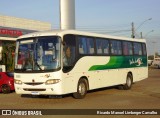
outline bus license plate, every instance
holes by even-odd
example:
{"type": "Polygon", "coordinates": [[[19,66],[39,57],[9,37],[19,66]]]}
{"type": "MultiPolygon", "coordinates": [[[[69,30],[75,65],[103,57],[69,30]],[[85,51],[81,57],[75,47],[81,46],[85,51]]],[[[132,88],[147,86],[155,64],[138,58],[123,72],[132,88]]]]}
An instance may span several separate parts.
{"type": "Polygon", "coordinates": [[[32,95],[39,95],[39,92],[31,92],[32,95]]]}

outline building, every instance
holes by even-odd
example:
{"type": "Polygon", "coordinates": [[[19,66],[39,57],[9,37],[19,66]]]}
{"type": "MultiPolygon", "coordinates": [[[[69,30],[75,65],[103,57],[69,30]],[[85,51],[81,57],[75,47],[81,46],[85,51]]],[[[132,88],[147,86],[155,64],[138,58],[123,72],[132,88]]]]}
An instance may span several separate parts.
{"type": "MultiPolygon", "coordinates": [[[[44,22],[33,20],[21,18],[14,17],[8,16],[0,15],[0,60],[1,62],[0,66],[1,65],[5,63],[6,67],[8,62],[6,60],[8,59],[3,60],[4,52],[7,54],[6,57],[9,57],[13,55],[8,53],[11,53],[11,51],[5,52],[4,49],[5,47],[10,49],[9,44],[13,44],[14,45],[13,43],[15,43],[17,37],[21,36],[22,35],[34,32],[41,31],[51,30],[51,24],[46,22],[44,22]]],[[[13,64],[13,60],[11,60],[12,62],[13,64]]],[[[11,63],[10,61],[9,63],[11,63]]]]}

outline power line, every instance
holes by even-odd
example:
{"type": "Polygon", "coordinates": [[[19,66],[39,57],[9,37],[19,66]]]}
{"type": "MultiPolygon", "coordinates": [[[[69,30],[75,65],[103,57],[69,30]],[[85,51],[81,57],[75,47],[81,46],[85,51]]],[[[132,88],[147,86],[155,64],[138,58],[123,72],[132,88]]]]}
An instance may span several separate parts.
{"type": "MultiPolygon", "coordinates": [[[[113,25],[109,26],[105,25],[102,26],[98,25],[99,26],[94,25],[90,26],[91,25],[77,25],[76,28],[78,30],[91,32],[105,34],[118,35],[116,36],[121,35],[125,35],[130,36],[131,34],[131,30],[129,25],[128,24],[126,25],[127,24],[124,24],[120,25],[113,25]],[[109,27],[114,27],[114,29],[112,28],[109,27]]],[[[58,24],[55,24],[53,27],[53,29],[58,29],[60,28],[58,24]]],[[[139,35],[135,32],[136,37],[140,37],[140,35],[139,35]]]]}
{"type": "MultiPolygon", "coordinates": [[[[76,28],[81,29],[100,29],[113,28],[127,28],[131,27],[127,24],[122,24],[120,25],[76,25],[76,28]]],[[[52,28],[53,27],[60,27],[59,24],[53,24],[52,28]]]]}
{"type": "Polygon", "coordinates": [[[80,30],[88,31],[101,32],[114,33],[119,32],[132,31],[127,29],[121,30],[109,30],[105,29],[101,30],[95,29],[82,29],[80,30]]]}
{"type": "Polygon", "coordinates": [[[115,28],[120,27],[131,27],[127,24],[123,24],[119,25],[97,25],[99,26],[95,25],[78,25],[75,27],[80,28],[102,28],[111,27],[109,28],[113,27],[117,27],[115,28]]]}

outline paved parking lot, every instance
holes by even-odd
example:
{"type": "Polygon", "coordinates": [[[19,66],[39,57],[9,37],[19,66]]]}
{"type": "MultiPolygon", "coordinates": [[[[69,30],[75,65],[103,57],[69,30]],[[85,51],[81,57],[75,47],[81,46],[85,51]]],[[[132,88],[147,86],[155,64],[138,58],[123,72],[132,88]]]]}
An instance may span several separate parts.
{"type": "MultiPolygon", "coordinates": [[[[9,94],[4,94],[0,93],[0,109],[160,109],[160,69],[156,69],[150,68],[149,71],[149,78],[134,84],[131,90],[123,91],[125,90],[119,90],[115,88],[111,87],[112,88],[106,88],[94,91],[88,93],[85,99],[75,99],[71,97],[73,96],[67,95],[60,99],[60,98],[37,97],[36,97],[16,95],[14,92],[9,94]]],[[[107,117],[105,116],[100,116],[103,117],[107,117]]],[[[65,117],[67,116],[63,116],[61,117],[65,117]]],[[[92,117],[96,117],[98,116],[94,116],[92,117]]],[[[157,117],[159,116],[155,116],[153,117],[157,117]]]]}

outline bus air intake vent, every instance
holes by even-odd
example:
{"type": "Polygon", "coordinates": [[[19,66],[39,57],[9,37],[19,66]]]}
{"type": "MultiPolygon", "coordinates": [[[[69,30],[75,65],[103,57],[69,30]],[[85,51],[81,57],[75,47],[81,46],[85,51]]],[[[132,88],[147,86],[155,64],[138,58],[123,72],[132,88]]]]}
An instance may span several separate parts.
{"type": "Polygon", "coordinates": [[[34,86],[44,84],[42,82],[36,83],[38,82],[34,83],[25,83],[23,84],[30,85],[34,86]]]}
{"type": "Polygon", "coordinates": [[[27,91],[46,91],[46,89],[31,89],[25,88],[22,90],[27,91]]]}

